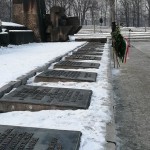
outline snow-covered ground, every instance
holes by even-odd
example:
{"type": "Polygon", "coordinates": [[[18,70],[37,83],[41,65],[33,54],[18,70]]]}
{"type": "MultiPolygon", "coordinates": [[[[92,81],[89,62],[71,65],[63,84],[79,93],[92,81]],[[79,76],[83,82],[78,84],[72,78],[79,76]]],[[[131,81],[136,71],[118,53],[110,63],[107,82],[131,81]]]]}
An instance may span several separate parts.
{"type": "MultiPolygon", "coordinates": [[[[89,25],[87,26],[83,26],[83,29],[81,30],[76,34],[75,33],[75,38],[78,39],[83,39],[96,38],[94,39],[99,38],[111,38],[111,28],[109,27],[101,26],[103,27],[97,26],[96,25],[94,29],[94,26],[89,26],[89,25]]],[[[121,32],[122,34],[125,38],[129,38],[129,37],[132,39],[138,39],[142,40],[141,39],[145,40],[146,38],[146,40],[150,39],[150,27],[147,27],[146,29],[146,33],[145,31],[145,27],[120,27],[121,32]],[[130,37],[129,35],[129,29],[133,30],[132,31],[131,33],[130,31],[130,37]]]]}
{"type": "Polygon", "coordinates": [[[11,22],[2,22],[2,26],[12,26],[23,27],[23,25],[11,22]]]}
{"type": "Polygon", "coordinates": [[[83,42],[66,42],[64,43],[35,43],[22,45],[18,46],[10,45],[7,47],[1,47],[0,50],[0,87],[13,80],[16,80],[16,78],[27,73],[32,70],[38,67],[43,65],[49,61],[74,49],[79,46],[83,44],[83,42]]]}
{"type": "MultiPolygon", "coordinates": [[[[80,150],[102,150],[104,149],[106,129],[106,123],[110,121],[111,115],[109,109],[110,101],[109,96],[109,92],[108,71],[110,55],[109,54],[109,45],[105,44],[104,52],[101,60],[99,69],[74,69],[77,70],[94,72],[98,73],[97,81],[92,83],[86,82],[75,82],[41,83],[34,83],[34,77],[28,80],[28,85],[38,86],[61,87],[65,88],[88,89],[93,91],[91,102],[89,109],[85,110],[47,110],[36,112],[25,111],[4,113],[0,114],[0,125],[9,125],[31,127],[36,127],[52,129],[69,130],[74,130],[81,131],[82,133],[81,143],[80,150]]],[[[19,76],[23,75],[39,66],[41,66],[51,60],[72,50],[85,43],[86,42],[66,42],[64,43],[44,43],[30,44],[18,46],[13,46],[11,45],[7,48],[0,48],[0,87],[10,81],[15,79],[19,76]]],[[[91,62],[99,62],[97,61],[88,61],[91,62]]],[[[52,68],[54,64],[49,67],[52,68]]]]}

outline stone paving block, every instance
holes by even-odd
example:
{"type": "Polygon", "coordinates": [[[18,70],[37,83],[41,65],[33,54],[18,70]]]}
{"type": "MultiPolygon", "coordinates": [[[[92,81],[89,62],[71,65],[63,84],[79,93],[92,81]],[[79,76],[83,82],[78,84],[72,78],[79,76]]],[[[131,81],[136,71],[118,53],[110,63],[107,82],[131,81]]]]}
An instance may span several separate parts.
{"type": "Polygon", "coordinates": [[[28,110],[35,111],[53,109],[74,109],[72,110],[79,109],[86,109],[89,107],[91,99],[92,93],[92,91],[90,90],[76,89],[62,88],[46,87],[32,86],[28,86],[24,85],[18,88],[10,93],[6,95],[0,99],[0,110],[1,112],[14,111],[21,111],[28,110]]]}
{"type": "Polygon", "coordinates": [[[97,77],[97,73],[89,72],[72,71],[61,70],[48,70],[40,74],[35,77],[35,82],[56,82],[60,81],[65,82],[71,81],[82,82],[95,82],[97,77]]]}
{"type": "Polygon", "coordinates": [[[20,80],[22,85],[25,85],[26,84],[28,79],[29,79],[27,75],[23,75],[19,77],[18,76],[17,80],[20,80]]]}
{"type": "Polygon", "coordinates": [[[5,94],[10,92],[12,90],[13,86],[9,84],[8,84],[4,85],[4,86],[0,88],[0,97],[1,97],[5,94]]]}
{"type": "Polygon", "coordinates": [[[34,70],[31,71],[26,74],[29,78],[30,78],[36,75],[36,71],[34,70]]]}
{"type": "Polygon", "coordinates": [[[8,126],[0,125],[0,150],[79,150],[80,142],[82,133],[78,131],[57,130],[48,129],[34,128],[14,126],[8,126]]]}
{"type": "Polygon", "coordinates": [[[19,80],[15,81],[12,81],[7,84],[9,84],[13,86],[13,88],[17,88],[21,85],[21,81],[19,80]]]}
{"type": "Polygon", "coordinates": [[[18,87],[21,85],[21,81],[12,81],[2,87],[0,89],[0,98],[5,94],[10,92],[13,88],[17,88],[18,87]]]}

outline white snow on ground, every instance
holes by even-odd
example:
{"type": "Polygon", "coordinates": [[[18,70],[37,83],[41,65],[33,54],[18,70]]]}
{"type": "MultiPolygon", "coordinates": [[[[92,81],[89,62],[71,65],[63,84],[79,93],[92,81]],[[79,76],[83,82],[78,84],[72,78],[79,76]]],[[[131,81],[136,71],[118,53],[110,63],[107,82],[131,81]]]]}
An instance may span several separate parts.
{"type": "Polygon", "coordinates": [[[0,34],[9,34],[6,32],[0,32],[0,34]]]}
{"type": "Polygon", "coordinates": [[[23,27],[23,25],[11,22],[2,22],[2,26],[14,26],[23,27]]]}
{"type": "Polygon", "coordinates": [[[16,78],[27,73],[32,70],[39,66],[41,66],[48,62],[49,61],[55,59],[55,58],[68,52],[83,44],[83,42],[66,42],[64,43],[36,43],[28,44],[17,46],[11,45],[8,47],[4,47],[0,48],[0,87],[13,80],[16,80],[16,78]]]}
{"type": "MultiPolygon", "coordinates": [[[[91,102],[89,109],[85,110],[47,110],[36,112],[23,111],[17,112],[12,112],[0,114],[0,125],[10,125],[30,127],[35,127],[52,129],[69,130],[76,130],[82,132],[82,136],[81,141],[80,150],[104,150],[106,127],[106,123],[110,121],[110,117],[111,115],[109,111],[109,106],[110,102],[109,97],[109,85],[107,73],[108,73],[109,55],[108,44],[105,45],[103,56],[100,62],[101,66],[99,69],[74,69],[77,70],[94,72],[98,72],[97,82],[90,83],[88,82],[72,82],[44,83],[42,82],[38,83],[34,83],[34,77],[28,80],[28,85],[41,86],[58,87],[82,89],[87,89],[93,91],[91,102]]],[[[46,62],[53,58],[66,52],[81,44],[82,43],[71,43],[60,43],[52,44],[53,49],[49,44],[32,44],[24,46],[16,46],[12,48],[8,48],[1,49],[1,55],[6,55],[3,58],[2,62],[3,68],[6,64],[5,73],[0,78],[5,80],[5,75],[13,71],[15,77],[19,74],[24,74],[27,70],[31,70],[35,67],[41,65],[46,62]],[[12,55],[14,58],[12,62],[12,55]],[[38,48],[41,47],[42,51],[38,48]],[[13,63],[11,66],[10,63],[13,63]],[[29,55],[25,55],[28,53],[29,55]],[[46,48],[49,47],[49,49],[46,48]],[[53,57],[50,56],[53,55],[53,57]],[[14,62],[13,61],[18,61],[14,62]]],[[[91,62],[98,62],[100,61],[88,61],[91,62]]],[[[8,78],[11,79],[10,75],[8,78]]],[[[72,68],[68,70],[73,70],[72,68]]]]}

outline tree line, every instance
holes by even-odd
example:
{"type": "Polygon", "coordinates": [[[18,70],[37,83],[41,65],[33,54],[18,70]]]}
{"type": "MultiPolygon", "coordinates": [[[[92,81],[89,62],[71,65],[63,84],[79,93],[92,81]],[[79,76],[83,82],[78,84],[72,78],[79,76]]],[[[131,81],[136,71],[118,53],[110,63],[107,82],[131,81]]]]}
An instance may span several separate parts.
{"type": "Polygon", "coordinates": [[[104,25],[107,25],[108,9],[108,0],[46,0],[46,7],[48,12],[52,6],[53,7],[55,5],[64,7],[68,16],[78,16],[80,19],[82,25],[84,24],[88,24],[88,22],[91,22],[91,24],[94,24],[94,21],[98,21],[100,17],[104,16],[103,17],[104,21],[104,25]]]}
{"type": "Polygon", "coordinates": [[[126,26],[132,26],[136,27],[145,26],[150,26],[150,0],[118,0],[118,2],[116,6],[117,6],[116,18],[117,18],[118,23],[122,23],[126,26]]]}
{"type": "MultiPolygon", "coordinates": [[[[109,4],[111,4],[111,0],[45,0],[46,8],[46,12],[50,14],[50,9],[54,6],[60,6],[65,8],[67,16],[78,16],[82,25],[97,24],[99,24],[99,19],[102,18],[103,20],[103,24],[101,25],[108,26],[109,26],[111,21],[110,20],[110,10],[112,6],[109,4]]],[[[133,26],[137,27],[144,26],[150,26],[150,0],[116,0],[116,20],[117,24],[127,26],[133,26]]],[[[12,5],[12,0],[0,0],[0,18],[4,21],[11,21],[12,19],[11,15],[12,5]]]]}
{"type": "MultiPolygon", "coordinates": [[[[52,7],[56,5],[56,6],[60,6],[65,8],[67,16],[78,16],[82,25],[85,24],[93,24],[96,22],[98,23],[99,18],[102,17],[103,17],[104,21],[104,25],[107,25],[108,21],[108,0],[45,0],[46,8],[46,12],[49,13],[50,13],[51,6],[52,7]]],[[[4,21],[9,21],[11,20],[11,16],[12,4],[11,5],[12,0],[0,0],[0,19],[2,19],[4,21]]]]}

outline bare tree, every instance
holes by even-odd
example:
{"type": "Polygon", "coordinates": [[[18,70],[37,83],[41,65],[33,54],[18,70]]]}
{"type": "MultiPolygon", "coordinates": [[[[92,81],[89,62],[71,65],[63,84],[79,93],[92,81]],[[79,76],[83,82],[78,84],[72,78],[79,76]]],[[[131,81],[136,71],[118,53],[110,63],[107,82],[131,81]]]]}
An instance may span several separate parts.
{"type": "Polygon", "coordinates": [[[102,10],[104,15],[104,24],[106,27],[107,18],[108,14],[107,16],[108,13],[109,1],[109,0],[102,1],[103,3],[104,4],[99,6],[102,6],[102,10]]]}
{"type": "MultiPolygon", "coordinates": [[[[145,2],[145,7],[147,8],[148,12],[148,26],[150,26],[150,0],[146,0],[147,4],[145,2]]],[[[145,15],[145,17],[146,17],[146,16],[145,15]]]]}
{"type": "Polygon", "coordinates": [[[12,1],[8,0],[0,0],[0,19],[4,21],[10,21],[11,16],[10,9],[10,2],[12,1]]]}
{"type": "Polygon", "coordinates": [[[141,5],[142,0],[133,0],[133,3],[136,5],[134,5],[136,9],[136,12],[137,16],[136,14],[137,23],[137,27],[141,26],[140,25],[140,8],[142,8],[141,5]]]}
{"type": "Polygon", "coordinates": [[[125,19],[127,27],[130,25],[130,18],[129,20],[130,16],[130,10],[131,2],[126,0],[120,0],[120,5],[122,6],[123,10],[122,11],[122,15],[126,16],[125,17],[125,19]]]}
{"type": "Polygon", "coordinates": [[[92,24],[95,24],[95,19],[98,19],[99,15],[98,13],[100,9],[99,9],[98,5],[99,6],[97,1],[95,0],[93,0],[91,4],[90,10],[91,14],[92,24]]]}

